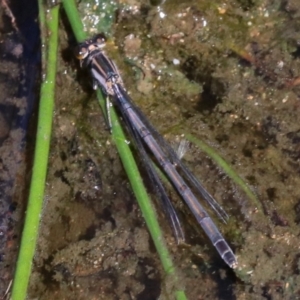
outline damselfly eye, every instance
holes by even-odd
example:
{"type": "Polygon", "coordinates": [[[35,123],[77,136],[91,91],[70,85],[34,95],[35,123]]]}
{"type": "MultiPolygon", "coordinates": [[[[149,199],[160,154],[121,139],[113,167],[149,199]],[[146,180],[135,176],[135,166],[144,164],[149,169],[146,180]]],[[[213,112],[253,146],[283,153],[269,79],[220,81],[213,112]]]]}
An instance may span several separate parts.
{"type": "Polygon", "coordinates": [[[76,59],[82,60],[87,57],[87,56],[89,53],[88,48],[78,45],[80,46],[77,46],[74,50],[75,56],[78,58],[76,59]]]}
{"type": "Polygon", "coordinates": [[[97,35],[96,35],[94,39],[98,46],[99,47],[101,48],[105,46],[106,42],[106,39],[104,35],[103,34],[99,34],[97,35]]]}

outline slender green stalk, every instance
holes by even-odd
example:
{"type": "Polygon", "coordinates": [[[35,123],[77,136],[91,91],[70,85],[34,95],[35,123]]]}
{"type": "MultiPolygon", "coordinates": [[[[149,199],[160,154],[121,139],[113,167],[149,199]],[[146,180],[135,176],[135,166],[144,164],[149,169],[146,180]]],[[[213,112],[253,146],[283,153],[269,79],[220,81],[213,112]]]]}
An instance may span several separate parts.
{"type": "MultiPolygon", "coordinates": [[[[153,239],[161,259],[164,269],[168,275],[174,272],[174,267],[173,265],[167,249],[163,240],[163,236],[161,231],[157,220],[155,211],[152,206],[148,195],[143,184],[143,182],[136,164],[134,158],[126,141],[124,133],[121,126],[119,122],[114,122],[112,129],[114,142],[115,142],[122,161],[124,167],[132,187],[134,193],[141,209],[149,230],[153,239]]],[[[116,112],[112,109],[111,114],[113,119],[117,120],[116,112]]]]}
{"type": "MultiPolygon", "coordinates": [[[[178,289],[178,280],[175,272],[175,268],[168,250],[154,210],[144,185],[134,158],[128,145],[122,128],[118,120],[115,110],[112,107],[111,111],[112,129],[112,136],[117,148],[124,167],[141,210],[155,245],[164,269],[167,275],[170,276],[173,281],[174,285],[178,289]]],[[[73,0],[63,0],[63,5],[72,27],[78,41],[86,39],[84,31],[78,32],[79,28],[84,28],[77,24],[82,22],[79,17],[77,9],[73,0]],[[76,27],[73,27],[74,23],[76,27]]],[[[176,290],[175,293],[176,300],[183,300],[187,299],[183,290],[176,290]]],[[[102,94],[99,90],[97,94],[102,111],[105,113],[105,103],[102,94]]]]}
{"type": "Polygon", "coordinates": [[[188,140],[195,144],[202,150],[212,158],[217,165],[222,168],[227,175],[238,185],[253,202],[258,210],[261,212],[263,211],[261,204],[254,193],[252,192],[244,181],[231,167],[215,150],[205,143],[199,139],[195,138],[192,134],[187,134],[186,137],[188,140]]]}
{"type": "MultiPolygon", "coordinates": [[[[35,250],[38,233],[40,217],[42,213],[43,197],[47,170],[48,158],[51,134],[52,126],[52,120],[54,103],[56,64],[58,37],[58,15],[59,9],[56,7],[50,10],[46,26],[48,29],[49,35],[48,44],[49,42],[46,77],[41,87],[40,101],[36,142],[33,171],[31,181],[29,198],[26,213],[19,254],[13,284],[11,299],[16,300],[21,300],[26,298],[27,289],[31,272],[32,262],[35,250]]],[[[39,0],[40,13],[42,13],[42,0],[39,0]]]]}
{"type": "Polygon", "coordinates": [[[75,4],[74,0],[67,1],[63,0],[63,6],[66,13],[76,39],[79,43],[87,39],[86,33],[84,31],[83,24],[79,15],[79,13],[75,4]]]}

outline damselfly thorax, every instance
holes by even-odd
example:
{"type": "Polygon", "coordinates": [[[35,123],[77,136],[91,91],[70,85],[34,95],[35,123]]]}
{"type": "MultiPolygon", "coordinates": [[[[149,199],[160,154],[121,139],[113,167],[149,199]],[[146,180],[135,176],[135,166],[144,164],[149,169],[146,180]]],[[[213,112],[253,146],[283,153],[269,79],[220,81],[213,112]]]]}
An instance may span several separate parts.
{"type": "Polygon", "coordinates": [[[121,77],[117,68],[113,61],[105,54],[104,48],[106,45],[106,40],[103,35],[99,34],[97,36],[82,43],[77,46],[75,55],[80,61],[81,67],[89,67],[93,80],[93,88],[97,89],[98,85],[102,89],[105,94],[110,95],[115,95],[111,84],[121,84],[123,87],[123,83],[121,77]]]}

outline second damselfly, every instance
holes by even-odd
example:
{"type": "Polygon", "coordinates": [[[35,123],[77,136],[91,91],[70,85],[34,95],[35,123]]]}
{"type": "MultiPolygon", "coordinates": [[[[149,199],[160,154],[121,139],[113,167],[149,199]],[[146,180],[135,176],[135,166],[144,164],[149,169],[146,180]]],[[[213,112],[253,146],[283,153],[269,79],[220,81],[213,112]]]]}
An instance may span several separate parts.
{"type": "Polygon", "coordinates": [[[110,99],[120,112],[135,143],[148,173],[156,188],[162,200],[165,212],[170,220],[177,242],[184,239],[183,231],[175,210],[169,198],[151,161],[150,155],[154,156],[155,160],[189,208],[224,261],[232,268],[237,267],[237,260],[232,250],[212,220],[191,189],[192,188],[200,194],[215,211],[221,219],[225,220],[228,216],[221,207],[183,163],[173,149],[153,127],[142,113],[134,104],[124,88],[122,80],[117,68],[114,63],[106,54],[103,50],[105,46],[105,39],[103,35],[99,35],[94,38],[87,40],[79,45],[76,54],[81,63],[81,66],[89,69],[93,80],[93,88],[100,87],[107,96],[107,112],[109,123],[110,123],[109,111],[110,99]]]}

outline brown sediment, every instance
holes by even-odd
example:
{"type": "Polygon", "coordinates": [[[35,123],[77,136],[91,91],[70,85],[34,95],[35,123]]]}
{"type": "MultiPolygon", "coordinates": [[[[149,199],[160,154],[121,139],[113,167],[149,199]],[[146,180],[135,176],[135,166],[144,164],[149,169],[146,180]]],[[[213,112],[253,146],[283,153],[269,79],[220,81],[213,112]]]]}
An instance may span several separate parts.
{"type": "MultiPolygon", "coordinates": [[[[234,275],[219,259],[202,233],[179,200],[175,201],[185,225],[188,247],[177,247],[162,218],[170,248],[180,272],[181,280],[190,299],[201,297],[205,299],[259,299],[263,297],[289,299],[300,291],[299,278],[299,172],[300,129],[299,124],[299,55],[294,55],[297,48],[297,17],[273,7],[271,2],[245,3],[227,2],[225,8],[218,3],[191,1],[168,1],[161,7],[163,14],[143,2],[141,11],[132,15],[129,9],[120,10],[114,36],[115,46],[106,49],[119,68],[126,87],[134,101],[158,130],[171,142],[185,138],[181,134],[186,132],[198,136],[216,150],[247,183],[265,208],[263,214],[258,214],[246,195],[233,183],[215,163],[192,144],[183,159],[230,215],[228,224],[217,223],[227,240],[235,249],[239,263],[234,275]],[[264,57],[242,49],[254,42],[263,50],[264,57]],[[124,57],[136,60],[136,64],[147,76],[137,76],[136,68],[124,62],[124,57]],[[129,34],[134,34],[137,44],[131,49],[126,42],[129,34]],[[277,62],[283,62],[282,68],[276,69],[277,62]],[[267,74],[272,80],[264,80],[267,74]],[[245,64],[241,58],[251,62],[245,64]],[[239,55],[232,55],[232,49],[239,55]]],[[[122,299],[131,298],[143,299],[168,298],[171,284],[163,276],[153,245],[149,242],[144,223],[122,170],[120,162],[112,144],[86,74],[79,73],[79,84],[70,65],[62,61],[60,67],[62,86],[58,87],[52,148],[43,220],[30,289],[30,296],[51,299],[55,297],[70,299],[122,299]]],[[[62,37],[62,50],[68,46],[62,37]]],[[[171,193],[173,200],[177,196],[171,193]]]]}

